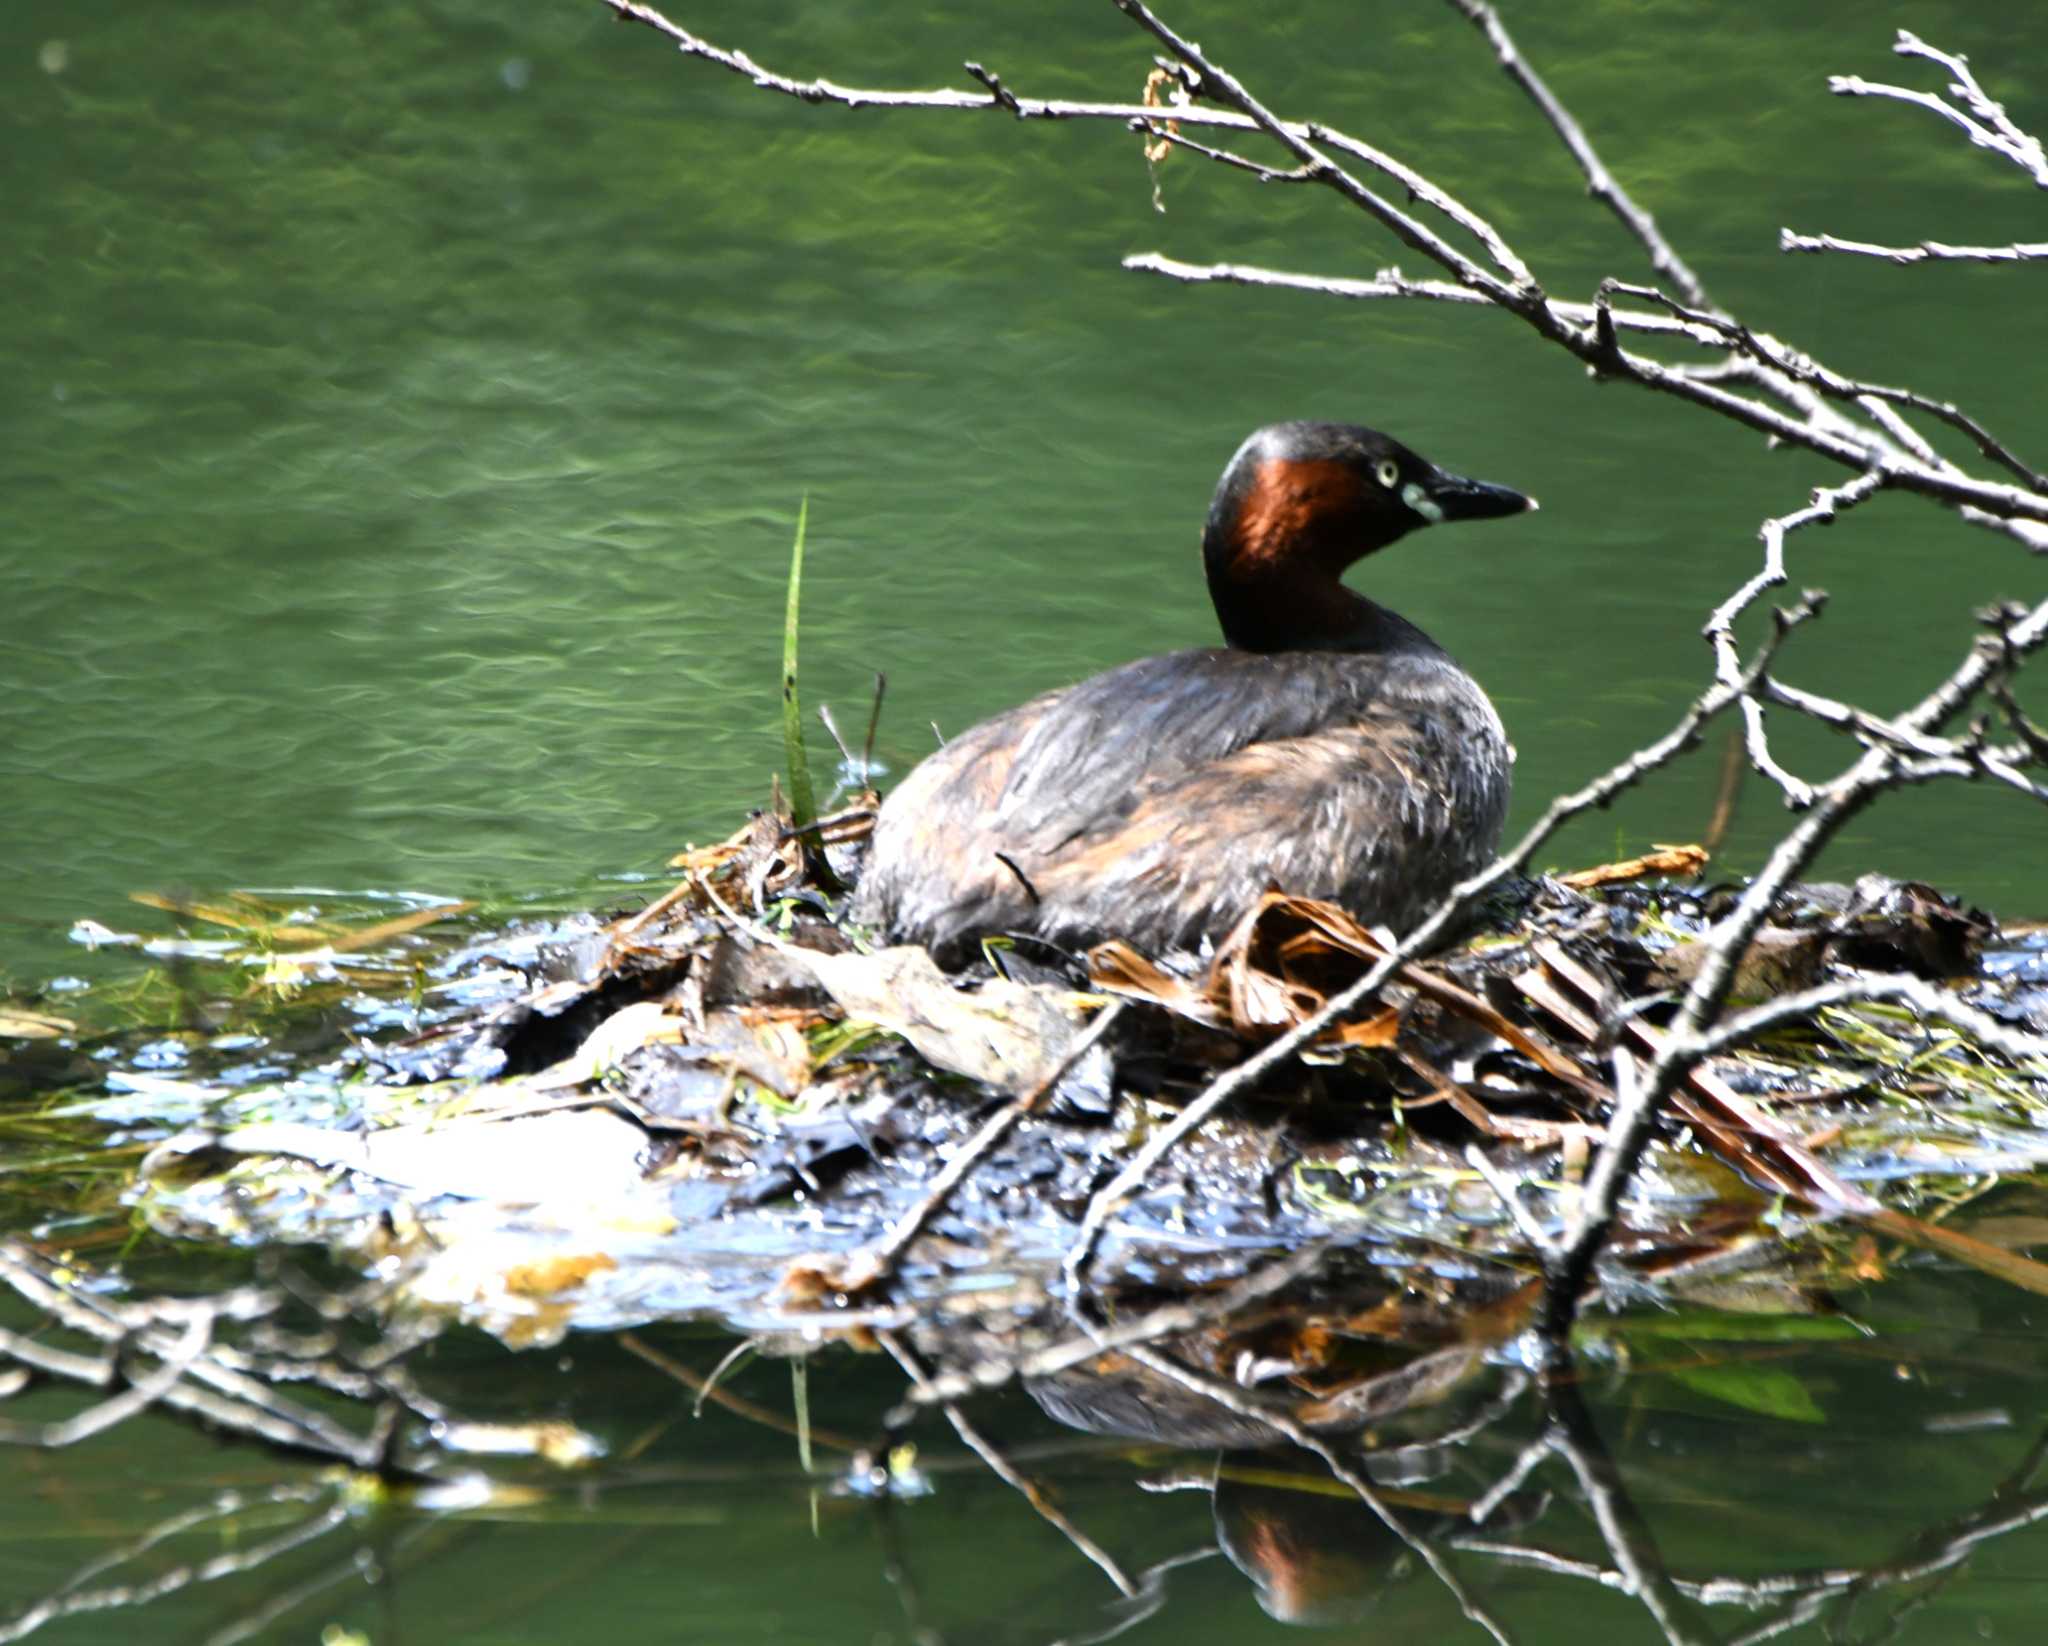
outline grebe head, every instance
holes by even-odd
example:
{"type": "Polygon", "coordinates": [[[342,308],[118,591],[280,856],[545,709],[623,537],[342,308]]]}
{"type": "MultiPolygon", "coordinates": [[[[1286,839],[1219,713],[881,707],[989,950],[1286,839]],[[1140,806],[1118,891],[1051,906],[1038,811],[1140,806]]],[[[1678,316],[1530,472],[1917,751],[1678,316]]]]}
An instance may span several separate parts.
{"type": "Polygon", "coordinates": [[[1263,427],[1245,440],[1226,468],[1211,505],[1202,543],[1209,588],[1227,642],[1236,648],[1264,652],[1341,645],[1365,631],[1377,609],[1340,583],[1347,567],[1421,526],[1510,515],[1536,509],[1535,500],[1505,487],[1450,474],[1375,429],[1334,423],[1290,422],[1263,427]]]}

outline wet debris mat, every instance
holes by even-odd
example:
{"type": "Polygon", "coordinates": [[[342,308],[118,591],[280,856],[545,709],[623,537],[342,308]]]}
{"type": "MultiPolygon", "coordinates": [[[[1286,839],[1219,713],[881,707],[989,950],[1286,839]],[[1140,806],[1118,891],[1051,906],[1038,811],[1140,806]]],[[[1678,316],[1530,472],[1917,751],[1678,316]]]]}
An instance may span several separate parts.
{"type": "MultiPolygon", "coordinates": [[[[1146,956],[1114,942],[1083,956],[992,944],[971,974],[948,977],[918,948],[873,948],[834,918],[859,861],[861,813],[800,836],[771,810],[723,845],[684,855],[675,887],[632,913],[531,919],[480,932],[462,905],[146,899],[186,930],[158,940],[82,925],[79,940],[139,955],[129,980],[6,1002],[0,1027],[20,1054],[4,1114],[17,1183],[39,1183],[31,1218],[45,1238],[128,1216],[175,1240],[323,1247],[385,1287],[390,1304],[476,1324],[518,1345],[689,1314],[801,1339],[908,1327],[987,1338],[965,1361],[1021,1366],[1065,1337],[1055,1304],[1083,1279],[1109,1320],[1183,1308],[1189,1330],[1307,1284],[1337,1312],[1244,1360],[1298,1374],[1336,1339],[1396,1335],[1459,1364],[1525,1326],[1541,1237],[1569,1219],[1611,1103],[1617,1047],[1653,1054],[1663,1016],[1736,888],[1706,884],[1694,848],[1517,886],[1455,950],[1416,965],[1112,1196],[1104,1192],[1195,1093],[1364,974],[1384,944],[1339,909],[1273,894],[1212,955],[1146,956]]],[[[1692,1073],[1628,1197],[1598,1278],[1608,1301],[1697,1299],[1758,1312],[1812,1314],[1831,1277],[1868,1278],[1908,1249],[1932,1248],[2030,1290],[2048,1290],[2025,1217],[1972,1222],[1978,1197],[2048,1157],[2048,1064],[2004,1056],[1893,1004],[1861,1002],[1806,1013],[1692,1073]]],[[[1757,1001],[1875,969],[1924,979],[2027,1036],[2048,1030],[2048,944],[1916,886],[1872,878],[1789,894],[1742,959],[1736,997],[1757,1001]]]]}

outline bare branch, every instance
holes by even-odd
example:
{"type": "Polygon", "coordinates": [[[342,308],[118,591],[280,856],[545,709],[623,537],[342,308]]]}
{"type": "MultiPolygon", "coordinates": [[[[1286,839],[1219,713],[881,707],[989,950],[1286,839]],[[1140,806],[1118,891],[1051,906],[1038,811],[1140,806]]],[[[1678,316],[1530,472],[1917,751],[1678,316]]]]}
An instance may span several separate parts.
{"type": "Polygon", "coordinates": [[[1805,253],[1834,252],[1868,256],[1903,265],[1929,261],[2017,262],[2048,259],[2048,243],[2016,243],[1999,246],[1966,246],[1928,240],[1909,246],[1890,246],[1842,238],[1829,234],[1807,235],[1784,227],[1780,232],[1780,251],[1805,253]]]}
{"type": "MultiPolygon", "coordinates": [[[[1979,423],[1950,402],[1938,401],[1913,391],[1849,378],[1739,322],[1677,303],[1659,290],[1610,280],[1602,282],[1601,292],[1619,292],[1661,305],[1678,318],[1703,331],[1716,333],[1728,347],[1793,380],[1837,400],[1859,404],[1868,414],[1883,416],[1865,401],[1887,402],[1920,410],[1951,425],[1970,438],[1982,454],[2005,467],[2033,491],[2048,493],[2048,476],[2024,462],[1979,423]]],[[[1936,467],[1950,467],[1907,425],[1898,420],[1885,420],[1886,428],[1917,460],[1936,467]]]]}
{"type": "Polygon", "coordinates": [[[1689,303],[1700,306],[1707,302],[1702,282],[1664,238],[1650,213],[1637,205],[1602,162],[1583,129],[1522,56],[1488,0],[1448,0],[1451,5],[1486,36],[1503,71],[1520,86],[1554,127],[1585,175],[1589,194],[1607,206],[1644,248],[1657,272],[1677,285],[1689,303]]]}
{"type": "MultiPolygon", "coordinates": [[[[1135,0],[1116,2],[1185,61],[1203,86],[1238,102],[1234,110],[1205,109],[1190,103],[1164,108],[1142,104],[1036,99],[1015,94],[978,63],[968,71],[990,90],[986,96],[955,90],[887,90],[844,86],[825,79],[802,80],[766,69],[741,50],[717,46],[637,0],[600,0],[623,20],[641,23],[672,41],[682,54],[708,61],[763,88],[813,104],[835,104],[850,108],[934,109],[1005,112],[1019,119],[1097,119],[1137,126],[1153,138],[1171,140],[1164,123],[1264,131],[1331,183],[1413,245],[1476,287],[1505,301],[1511,287],[1535,293],[1533,277],[1492,225],[1418,172],[1372,146],[1309,123],[1286,123],[1246,105],[1244,89],[1206,64],[1190,44],[1182,42],[1135,0]],[[1507,287],[1424,225],[1343,172],[1311,147],[1322,140],[1398,183],[1408,196],[1438,211],[1479,240],[1507,278],[1507,287]]],[[[1242,164],[1241,156],[1215,155],[1242,164]]]]}
{"type": "Polygon", "coordinates": [[[1117,1205],[1142,1186],[1158,1163],[1232,1099],[1370,999],[1408,961],[1432,949],[1492,887],[1523,868],[1557,828],[1586,810],[1603,806],[1651,772],[1697,744],[1704,725],[1752,689],[1764,675],[1785,635],[1818,612],[1816,603],[1804,602],[1787,612],[1748,672],[1733,684],[1718,682],[1690,706],[1670,732],[1634,753],[1580,790],[1557,797],[1515,846],[1485,870],[1454,887],[1443,902],[1354,983],[1330,997],[1323,1007],[1246,1059],[1214,1078],[1168,1125],[1158,1130],[1091,1200],[1062,1263],[1070,1295],[1077,1295],[1103,1228],[1117,1205]]]}
{"type": "Polygon", "coordinates": [[[1188,284],[1218,283],[1274,289],[1291,289],[1350,299],[1416,299],[1493,306],[1491,298],[1469,288],[1445,281],[1409,279],[1396,269],[1381,270],[1371,281],[1309,275],[1238,264],[1193,265],[1155,253],[1126,256],[1121,265],[1127,270],[1157,274],[1188,284]]]}
{"type": "MultiPolygon", "coordinates": [[[[889,1276],[929,1220],[973,1170],[1025,1116],[1035,1111],[1043,1101],[1106,1035],[1124,1013],[1126,1002],[1116,1001],[1103,1008],[1075,1040],[1052,1071],[1030,1089],[998,1109],[947,1162],[916,1201],[880,1239],[849,1254],[840,1269],[840,1284],[847,1290],[867,1290],[889,1276]]],[[[706,892],[716,900],[717,893],[706,883],[706,892]]]]}
{"type": "MultiPolygon", "coordinates": [[[[1017,1356],[938,1374],[914,1392],[910,1406],[960,1398],[1000,1387],[1014,1380],[1050,1377],[1106,1353],[1197,1332],[1237,1317],[1252,1304],[1276,1294],[1312,1273],[1328,1255],[1328,1242],[1314,1240],[1220,1290],[1185,1301],[1164,1304],[1137,1317],[1108,1326],[1090,1326],[1083,1335],[1017,1356]]],[[[892,1428],[909,1419],[910,1411],[901,1406],[884,1420],[892,1428]]]]}
{"type": "MultiPolygon", "coordinates": [[[[942,1411],[963,1443],[979,1457],[994,1474],[1022,1496],[1032,1509],[1063,1535],[1082,1556],[1098,1567],[1125,1598],[1135,1598],[1140,1591],[1114,1558],[1075,1524],[1036,1482],[1015,1468],[1001,1450],[978,1430],[953,1401],[939,1401],[942,1411]]],[[[891,1331],[883,1330],[875,1334],[882,1347],[898,1364],[919,1394],[926,1394],[933,1385],[918,1356],[891,1331]]]]}
{"type": "MultiPolygon", "coordinates": [[[[1193,264],[1157,253],[1127,255],[1121,266],[1130,271],[1156,274],[1188,284],[1227,284],[1273,289],[1288,289],[1344,299],[1412,299],[1497,307],[1486,295],[1449,281],[1410,278],[1397,268],[1381,269],[1370,281],[1318,275],[1233,263],[1193,264]]],[[[1726,342],[1720,331],[1664,314],[1632,309],[1610,309],[1611,322],[1620,330],[1683,339],[1710,348],[1726,342]]],[[[1551,307],[1560,317],[1590,329],[1596,324],[1596,304],[1551,299],[1551,307]]]]}
{"type": "Polygon", "coordinates": [[[1460,280],[1535,322],[1545,309],[1544,297],[1527,268],[1490,224],[1425,178],[1378,149],[1313,123],[1298,128],[1278,119],[1233,76],[1205,57],[1199,47],[1170,28],[1140,0],[1112,0],[1113,4],[1153,36],[1199,77],[1204,89],[1234,106],[1296,158],[1312,175],[1385,224],[1405,242],[1439,263],[1460,280]],[[1323,141],[1400,183],[1409,195],[1447,216],[1481,240],[1497,267],[1508,276],[1505,284],[1431,230],[1337,165],[1315,145],[1323,141]]]}
{"type": "Polygon", "coordinates": [[[1130,1357],[1162,1376],[1206,1397],[1237,1416],[1260,1422],[1301,1449],[1319,1458],[1333,1478],[1351,1490],[1408,1549],[1422,1561],[1456,1601],[1466,1617],[1502,1646],[1513,1646],[1513,1636],[1471,1592],[1445,1560],[1442,1552],[1407,1526],[1368,1478],[1327,1443],[1287,1416],[1255,1402],[1229,1384],[1197,1372],[1172,1357],[1150,1348],[1139,1347],[1128,1350],[1130,1357]]]}
{"type": "Polygon", "coordinates": [[[1825,1008],[1899,1000],[1920,1016],[1947,1024],[1971,1040],[2017,1062],[2048,1063],[2048,1038],[2017,1030],[1972,1007],[1937,986],[1909,974],[1846,979],[1791,993],[1724,1019],[1697,1038],[1703,1056],[1718,1055],[1792,1023],[1806,1021],[1825,1008]]]}
{"type": "Polygon", "coordinates": [[[1533,1250],[1541,1254],[1550,1253],[1553,1245],[1550,1235],[1522,1202],[1519,1184],[1502,1173],[1477,1143],[1471,1143],[1464,1151],[1466,1161],[1490,1187],[1516,1227],[1533,1250]]]}
{"type": "MultiPolygon", "coordinates": [[[[1959,761],[1917,765],[1901,761],[1894,738],[1871,747],[1847,772],[1820,789],[1815,807],[1778,845],[1727,916],[1710,932],[1706,957],[1648,1071],[1620,1083],[1615,1113],[1582,1195],[1578,1217],[1549,1269],[1544,1336],[1552,1346],[1563,1344],[1596,1254],[1613,1222],[1620,1194],[1633,1176],[1665,1098],[1707,1053],[1709,1027],[1724,1008],[1737,962],[1779,895],[1846,823],[1885,790],[1950,774],[1959,761]]],[[[2010,668],[2014,660],[2048,643],[2048,601],[2030,611],[1995,613],[1995,632],[1977,643],[1959,666],[1912,710],[1889,723],[1902,737],[1935,732],[2010,668]]]]}
{"type": "Polygon", "coordinates": [[[1898,55],[1924,58],[1940,65],[1953,77],[1947,91],[1967,104],[1968,113],[1932,93],[1867,80],[1853,75],[1830,76],[1829,90],[1838,95],[1888,98],[1921,106],[1960,129],[1971,143],[2007,160],[2029,174],[2038,187],[2048,188],[2048,155],[2040,141],[2014,125],[2002,105],[1991,99],[1982,89],[1961,54],[1951,54],[1934,47],[1907,30],[1900,29],[1893,49],[1898,55]]]}
{"type": "Polygon", "coordinates": [[[1302,183],[1320,181],[1315,169],[1305,164],[1290,170],[1284,170],[1265,165],[1231,151],[1204,144],[1156,123],[1148,131],[1163,147],[1182,149],[1226,166],[1248,172],[1264,183],[1302,183]]]}
{"type": "Polygon", "coordinates": [[[1996,679],[1987,687],[1987,692],[2000,709],[2010,727],[2036,762],[2048,763],[2048,731],[2038,726],[2024,713],[2012,694],[2009,683],[2002,679],[1996,679]]]}
{"type": "MultiPolygon", "coordinates": [[[[1868,499],[1883,485],[1883,472],[1874,469],[1837,488],[1816,490],[1807,508],[1763,522],[1759,534],[1766,550],[1764,566],[1715,610],[1702,632],[1714,651],[1716,679],[1725,686],[1734,686],[1742,674],[1732,626],[1739,615],[1768,589],[1785,582],[1784,543],[1787,534],[1809,525],[1831,524],[1839,513],[1868,499]]],[[[1814,792],[1807,784],[1782,769],[1770,753],[1762,709],[1753,692],[1743,692],[1741,702],[1750,764],[1784,792],[1788,806],[1802,810],[1813,804],[1814,792]]],[[[1808,594],[1808,603],[1817,604],[1819,596],[1808,594]]]]}
{"type": "Polygon", "coordinates": [[[1935,730],[1959,713],[1993,678],[2005,675],[2016,661],[2048,644],[2048,600],[2030,609],[2012,606],[1992,615],[1993,632],[1980,640],[1965,664],[1932,691],[1900,720],[1918,730],[1935,730]]]}
{"type": "MultiPolygon", "coordinates": [[[[872,107],[998,110],[1020,118],[1093,118],[1135,123],[1154,139],[1171,136],[1163,123],[1261,130],[1296,159],[1294,171],[1266,168],[1228,151],[1214,151],[1215,159],[1263,175],[1323,183],[1377,220],[1448,273],[1453,283],[1503,307],[1598,371],[1701,405],[1775,439],[1815,452],[1860,473],[1882,457],[1890,485],[1999,518],[2048,523],[2048,495],[2028,488],[1984,482],[1944,464],[1926,463],[1874,424],[1817,416],[1793,417],[1752,397],[1728,391],[1707,376],[1621,350],[1597,303],[1589,322],[1546,296],[1526,265],[1486,219],[1384,151],[1315,122],[1284,122],[1239,82],[1137,0],[1112,2],[1173,53],[1190,85],[1233,106],[1220,111],[1177,102],[1169,112],[1156,105],[1056,102],[1024,98],[1003,87],[984,96],[957,91],[887,92],[846,87],[824,80],[802,81],[769,71],[739,51],[712,45],[637,0],[601,0],[619,16],[659,31],[687,55],[701,57],[768,90],[810,102],[872,107]],[[1479,240],[1497,274],[1338,164],[1332,152],[1358,161],[1479,240]]],[[[1351,284],[1343,296],[1443,296],[1427,286],[1386,280],[1351,284]]],[[[1783,383],[1760,384],[1773,398],[1787,398],[1783,383]]],[[[1680,288],[1694,293],[1698,281],[1686,270],[1680,288]]],[[[1468,9],[1466,14],[1484,27],[1482,12],[1468,9]]],[[[1141,266],[1167,273],[1165,262],[1141,266]]],[[[1467,9],[1479,0],[1452,0],[1467,9]]],[[[978,69],[984,87],[994,77],[978,69]]]]}

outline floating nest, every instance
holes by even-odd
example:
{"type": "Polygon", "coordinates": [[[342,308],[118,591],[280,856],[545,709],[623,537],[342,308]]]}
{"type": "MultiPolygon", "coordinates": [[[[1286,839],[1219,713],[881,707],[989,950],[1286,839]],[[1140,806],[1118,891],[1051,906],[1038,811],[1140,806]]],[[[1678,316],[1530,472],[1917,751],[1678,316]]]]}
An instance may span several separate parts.
{"type": "MultiPolygon", "coordinates": [[[[1189,1348],[1318,1428],[1351,1427],[1439,1388],[1527,1328],[1544,1237],[1566,1227],[1611,1109],[1616,1067],[1655,1055],[1660,1024],[1738,888],[1703,883],[1696,849],[1514,884],[1449,952],[1412,964],[1134,1177],[1133,1167],[1198,1094],[1384,960],[1385,940],[1332,906],[1270,894],[1213,953],[1149,956],[1112,942],[1083,955],[993,941],[966,974],[947,975],[921,949],[876,947],[837,919],[865,832],[859,814],[801,833],[770,809],[723,845],[684,854],[674,889],[627,914],[537,917],[482,931],[462,906],[344,910],[241,899],[211,907],[156,898],[188,931],[155,940],[90,926],[80,936],[148,957],[122,989],[12,1003],[10,1023],[45,1062],[31,1121],[53,1161],[97,1135],[96,1201],[178,1241],[318,1245],[380,1282],[390,1307],[479,1324],[516,1344],[691,1315],[793,1345],[901,1331],[955,1380],[1024,1378],[1042,1399],[1121,1429],[1157,1429],[1160,1392],[1100,1348],[1105,1322],[1189,1348]],[[112,1091],[50,1088],[113,1067],[112,1091]],[[129,1016],[93,1032],[79,1006],[129,1016]]],[[[1606,1300],[1824,1317],[1830,1286],[1928,1246],[2037,1290],[2048,1272],[1955,1215],[1998,1176],[2033,1169],[2048,1146],[2048,1068],[2015,1061],[1887,1004],[1820,1009],[1695,1070],[1674,1100],[1597,1275],[1606,1300]]],[[[1786,895],[1741,962],[1737,997],[1766,998],[1873,969],[1917,975],[2020,1029],[2048,1028],[2048,947],[1920,886],[1873,878],[1786,895]]]]}

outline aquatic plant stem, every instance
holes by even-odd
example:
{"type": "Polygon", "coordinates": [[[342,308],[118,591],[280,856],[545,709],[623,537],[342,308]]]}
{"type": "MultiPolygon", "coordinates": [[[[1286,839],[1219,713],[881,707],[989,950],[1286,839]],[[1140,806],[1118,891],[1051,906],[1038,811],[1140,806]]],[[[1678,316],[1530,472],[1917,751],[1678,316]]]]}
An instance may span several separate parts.
{"type": "Polygon", "coordinates": [[[808,510],[807,492],[800,502],[787,582],[781,689],[786,764],[789,781],[792,823],[797,830],[807,829],[816,822],[817,811],[806,749],[798,687],[798,663],[802,573],[808,510]]]}

